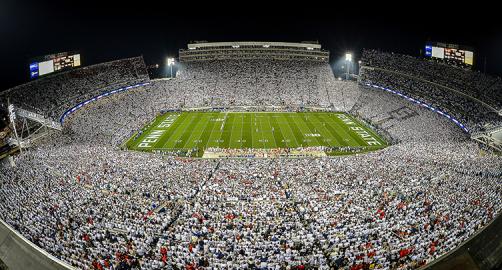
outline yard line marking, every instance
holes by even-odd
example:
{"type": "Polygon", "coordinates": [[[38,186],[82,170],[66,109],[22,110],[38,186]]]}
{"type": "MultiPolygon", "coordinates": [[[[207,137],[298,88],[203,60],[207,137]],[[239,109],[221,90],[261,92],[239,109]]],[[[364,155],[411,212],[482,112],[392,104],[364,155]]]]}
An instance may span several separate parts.
{"type": "MultiPolygon", "coordinates": [[[[307,147],[313,146],[315,145],[311,145],[312,141],[313,140],[309,138],[311,137],[307,137],[306,134],[308,134],[312,133],[312,132],[305,123],[301,122],[300,121],[298,118],[303,118],[303,114],[298,117],[297,118],[295,114],[295,117],[293,117],[293,123],[303,134],[303,141],[301,142],[305,142],[307,147]],[[304,128],[306,127],[308,130],[308,131],[304,128]]],[[[314,137],[314,139],[319,145],[319,143],[318,139],[314,137]]]]}
{"type": "MultiPolygon", "coordinates": [[[[204,127],[201,129],[197,131],[201,131],[199,132],[192,132],[192,133],[183,147],[184,148],[186,148],[186,146],[191,140],[194,135],[198,133],[197,141],[199,141],[202,136],[203,132],[208,125],[210,121],[205,121],[204,127]]],[[[198,147],[199,142],[196,142],[195,148],[199,148],[198,147]]],[[[202,116],[201,120],[208,118],[203,116],[202,116]]]]}
{"type": "MultiPolygon", "coordinates": [[[[226,144],[228,141],[228,147],[225,147],[230,149],[235,148],[232,146],[233,140],[232,142],[232,138],[235,132],[233,131],[236,129],[237,125],[235,121],[237,119],[234,117],[228,120],[231,124],[229,131],[227,131],[231,134],[229,134],[227,142],[225,141],[222,143],[226,144]]],[[[225,131],[224,130],[222,134],[224,134],[225,131]]]]}
{"type": "Polygon", "coordinates": [[[182,132],[181,132],[179,137],[178,138],[178,139],[174,145],[174,147],[172,148],[179,149],[176,147],[179,143],[178,140],[182,140],[181,139],[186,132],[187,128],[192,125],[192,123],[196,120],[194,119],[198,119],[197,115],[193,115],[191,119],[189,124],[184,127],[182,132]]]}
{"type": "MultiPolygon", "coordinates": [[[[163,146],[170,138],[174,133],[178,126],[182,124],[186,117],[187,116],[183,116],[183,114],[179,114],[179,115],[175,121],[166,131],[167,136],[163,136],[157,143],[153,145],[153,148],[157,148],[158,144],[159,146],[163,146]]],[[[169,113],[164,116],[160,116],[163,117],[162,121],[159,121],[159,124],[165,119],[171,115],[174,115],[170,113],[169,113]]],[[[148,132],[152,132],[153,126],[148,129],[148,132]]],[[[156,124],[155,127],[157,126],[156,124]]]]}
{"type": "Polygon", "coordinates": [[[243,147],[243,140],[244,124],[244,115],[241,114],[240,117],[241,115],[242,124],[241,129],[240,144],[241,144],[240,149],[244,148],[243,147]]]}
{"type": "Polygon", "coordinates": [[[253,121],[254,117],[253,119],[254,114],[251,114],[251,121],[250,125],[251,137],[252,141],[251,139],[251,148],[253,149],[255,148],[253,135],[254,125],[252,124],[256,122],[253,121]]]}
{"type": "Polygon", "coordinates": [[[291,135],[294,139],[296,143],[296,147],[300,147],[301,145],[298,141],[294,132],[291,126],[289,121],[287,119],[285,114],[280,116],[283,118],[284,118],[285,121],[283,123],[281,120],[280,124],[284,124],[288,129],[290,132],[290,137],[291,135]]]}
{"type": "MultiPolygon", "coordinates": [[[[213,125],[213,129],[211,130],[211,134],[209,134],[209,138],[208,136],[206,144],[206,145],[203,147],[208,148],[208,145],[211,141],[211,137],[213,137],[214,128],[218,125],[214,124],[216,125],[213,125]]],[[[208,120],[211,121],[211,118],[208,120]]],[[[206,151],[205,148],[204,151],[206,151]]],[[[211,117],[213,116],[212,114],[211,117]]]]}
{"type": "MultiPolygon", "coordinates": [[[[283,129],[281,123],[278,122],[277,119],[272,118],[275,122],[279,128],[279,132],[280,132],[286,146],[286,148],[290,148],[290,140],[288,136],[287,138],[284,134],[283,129]]],[[[291,137],[292,135],[295,140],[296,140],[292,134],[291,137]]]]}
{"type": "MultiPolygon", "coordinates": [[[[165,146],[170,142],[171,138],[178,138],[175,140],[178,140],[182,135],[183,137],[183,132],[179,133],[180,131],[179,127],[185,125],[183,129],[187,129],[185,128],[192,123],[193,119],[193,117],[187,125],[186,121],[189,117],[189,115],[186,116],[180,124],[176,126],[176,127],[171,134],[170,134],[168,139],[163,143],[161,148],[169,148],[165,146]]],[[[175,147],[177,143],[178,142],[174,141],[174,145],[171,148],[175,148],[175,147]]]]}
{"type": "Polygon", "coordinates": [[[259,125],[261,129],[260,131],[259,129],[259,132],[262,138],[262,142],[264,150],[266,147],[267,149],[265,142],[266,140],[268,143],[268,139],[265,139],[263,131],[263,124],[262,119],[261,121],[262,116],[260,116],[260,120],[259,125]]]}
{"type": "Polygon", "coordinates": [[[322,121],[315,122],[310,120],[315,120],[317,117],[317,113],[311,113],[313,114],[309,114],[308,120],[301,119],[305,124],[305,125],[309,130],[312,134],[318,134],[322,137],[315,137],[319,145],[326,146],[332,146],[332,144],[330,143],[333,136],[330,132],[321,132],[322,128],[326,129],[325,128],[322,121]],[[314,128],[314,130],[311,129],[314,128]],[[316,125],[313,124],[315,123],[316,125]],[[325,141],[328,140],[330,141],[325,141]]]}
{"type": "MultiPolygon", "coordinates": [[[[316,114],[315,117],[320,120],[320,122],[319,122],[322,126],[322,129],[324,129],[326,133],[330,135],[330,139],[332,139],[335,141],[333,146],[331,143],[329,144],[331,147],[338,146],[343,146],[343,145],[337,138],[338,134],[333,134],[326,126],[322,125],[325,124],[328,122],[322,122],[320,116],[316,114]]],[[[328,126],[330,126],[329,123],[328,124],[328,126]]]]}
{"type": "Polygon", "coordinates": [[[266,120],[268,122],[270,129],[271,127],[272,136],[274,140],[275,148],[278,148],[279,146],[277,143],[277,142],[273,133],[274,132],[276,131],[272,131],[273,128],[270,122],[269,117],[267,117],[266,120]]]}

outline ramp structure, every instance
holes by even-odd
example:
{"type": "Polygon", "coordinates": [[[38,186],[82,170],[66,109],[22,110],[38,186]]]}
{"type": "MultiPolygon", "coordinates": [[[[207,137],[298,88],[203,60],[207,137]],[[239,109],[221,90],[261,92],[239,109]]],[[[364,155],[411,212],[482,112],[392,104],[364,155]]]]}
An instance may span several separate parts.
{"type": "Polygon", "coordinates": [[[15,107],[12,103],[8,107],[10,121],[16,138],[16,139],[11,142],[22,148],[29,147],[33,143],[45,137],[54,131],[62,132],[62,127],[60,123],[53,120],[41,114],[18,107],[15,107]]]}

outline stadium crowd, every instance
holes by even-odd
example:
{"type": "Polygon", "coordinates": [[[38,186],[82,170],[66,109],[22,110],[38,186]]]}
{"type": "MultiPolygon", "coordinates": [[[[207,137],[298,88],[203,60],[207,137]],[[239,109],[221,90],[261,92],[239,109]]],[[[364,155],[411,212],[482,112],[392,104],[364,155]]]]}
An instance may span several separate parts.
{"type": "Polygon", "coordinates": [[[253,60],[245,62],[191,64],[181,71],[179,79],[159,81],[89,104],[67,119],[63,133],[55,133],[45,141],[15,157],[16,168],[0,168],[0,218],[37,245],[73,266],[83,269],[259,269],[413,269],[430,262],[456,247],[498,215],[502,208],[502,169],[500,157],[489,154],[480,155],[478,146],[467,138],[464,132],[441,116],[387,93],[335,81],[320,86],[328,66],[270,62],[263,64],[253,60]],[[293,105],[304,104],[344,109],[382,128],[400,142],[380,151],[366,154],[314,159],[179,159],[144,153],[120,151],[116,146],[150,120],[161,110],[172,108],[233,105],[293,105]]]}
{"type": "Polygon", "coordinates": [[[65,146],[45,146],[17,157],[17,169],[2,169],[0,198],[2,219],[40,246],[60,258],[79,268],[102,269],[128,269],[140,266],[145,269],[209,267],[207,269],[264,269],[325,268],[368,269],[413,267],[425,264],[455,247],[498,214],[502,204],[500,159],[496,157],[477,157],[472,144],[439,141],[434,143],[414,142],[394,146],[382,151],[365,155],[336,158],[269,160],[223,160],[219,161],[163,159],[147,154],[121,152],[101,146],[73,144],[65,146]]]}
{"type": "Polygon", "coordinates": [[[142,57],[123,59],[82,68],[65,71],[47,76],[7,90],[0,93],[0,103],[7,104],[7,99],[17,106],[34,111],[58,121],[63,112],[71,106],[107,91],[113,90],[122,86],[127,86],[142,82],[149,80],[145,64],[142,57]]]}
{"type": "Polygon", "coordinates": [[[373,50],[364,50],[362,60],[362,64],[366,67],[361,70],[360,78],[363,84],[374,84],[392,89],[428,104],[449,114],[468,127],[470,132],[483,131],[502,124],[502,116],[497,113],[501,108],[502,100],[499,88],[491,89],[498,86],[499,80],[475,72],[449,66],[444,64],[418,59],[404,55],[384,53],[373,50]],[[490,108],[487,103],[494,106],[490,108]]]}
{"type": "Polygon", "coordinates": [[[478,71],[473,71],[462,68],[456,68],[449,64],[437,62],[426,59],[421,59],[407,55],[392,53],[388,53],[375,50],[364,50],[362,56],[362,64],[366,66],[380,68],[397,72],[419,78],[436,83],[440,85],[452,88],[473,97],[475,97],[493,106],[498,110],[502,109],[502,99],[499,94],[502,89],[502,79],[499,77],[493,77],[482,73],[478,71]]]}
{"type": "MultiPolygon", "coordinates": [[[[294,60],[230,60],[226,61],[214,61],[192,62],[184,64],[179,72],[178,80],[182,81],[181,89],[188,89],[187,92],[199,98],[198,104],[209,106],[242,105],[276,105],[287,106],[291,105],[314,106],[329,106],[328,89],[335,80],[328,64],[308,61],[294,60]]],[[[186,103],[195,104],[187,101],[186,103]]]]}

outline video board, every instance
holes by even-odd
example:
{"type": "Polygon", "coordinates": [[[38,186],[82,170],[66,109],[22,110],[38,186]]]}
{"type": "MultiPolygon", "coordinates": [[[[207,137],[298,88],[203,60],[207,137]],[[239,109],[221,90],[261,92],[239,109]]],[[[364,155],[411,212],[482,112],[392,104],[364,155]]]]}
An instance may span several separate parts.
{"type": "Polygon", "coordinates": [[[454,44],[438,43],[428,43],[425,47],[425,56],[431,58],[442,59],[448,61],[461,63],[467,65],[472,66],[474,62],[474,53],[472,49],[462,46],[454,44]]]}
{"type": "Polygon", "coordinates": [[[29,68],[30,68],[30,78],[33,79],[52,73],[80,66],[81,62],[80,53],[71,53],[66,52],[44,56],[31,61],[29,68]]]}

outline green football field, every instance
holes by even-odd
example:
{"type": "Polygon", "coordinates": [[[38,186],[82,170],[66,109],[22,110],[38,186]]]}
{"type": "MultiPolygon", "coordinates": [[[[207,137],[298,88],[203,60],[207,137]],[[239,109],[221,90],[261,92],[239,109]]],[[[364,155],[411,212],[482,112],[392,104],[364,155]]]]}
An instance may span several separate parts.
{"type": "Polygon", "coordinates": [[[337,151],[338,148],[362,149],[360,152],[384,148],[388,144],[372,130],[348,114],[342,113],[318,112],[174,112],[161,115],[129,139],[124,145],[131,150],[158,152],[169,152],[176,151],[183,153],[189,149],[192,156],[202,156],[206,148],[246,148],[261,149],[292,148],[322,146],[330,147],[330,154],[343,154],[343,151],[337,151]]]}

